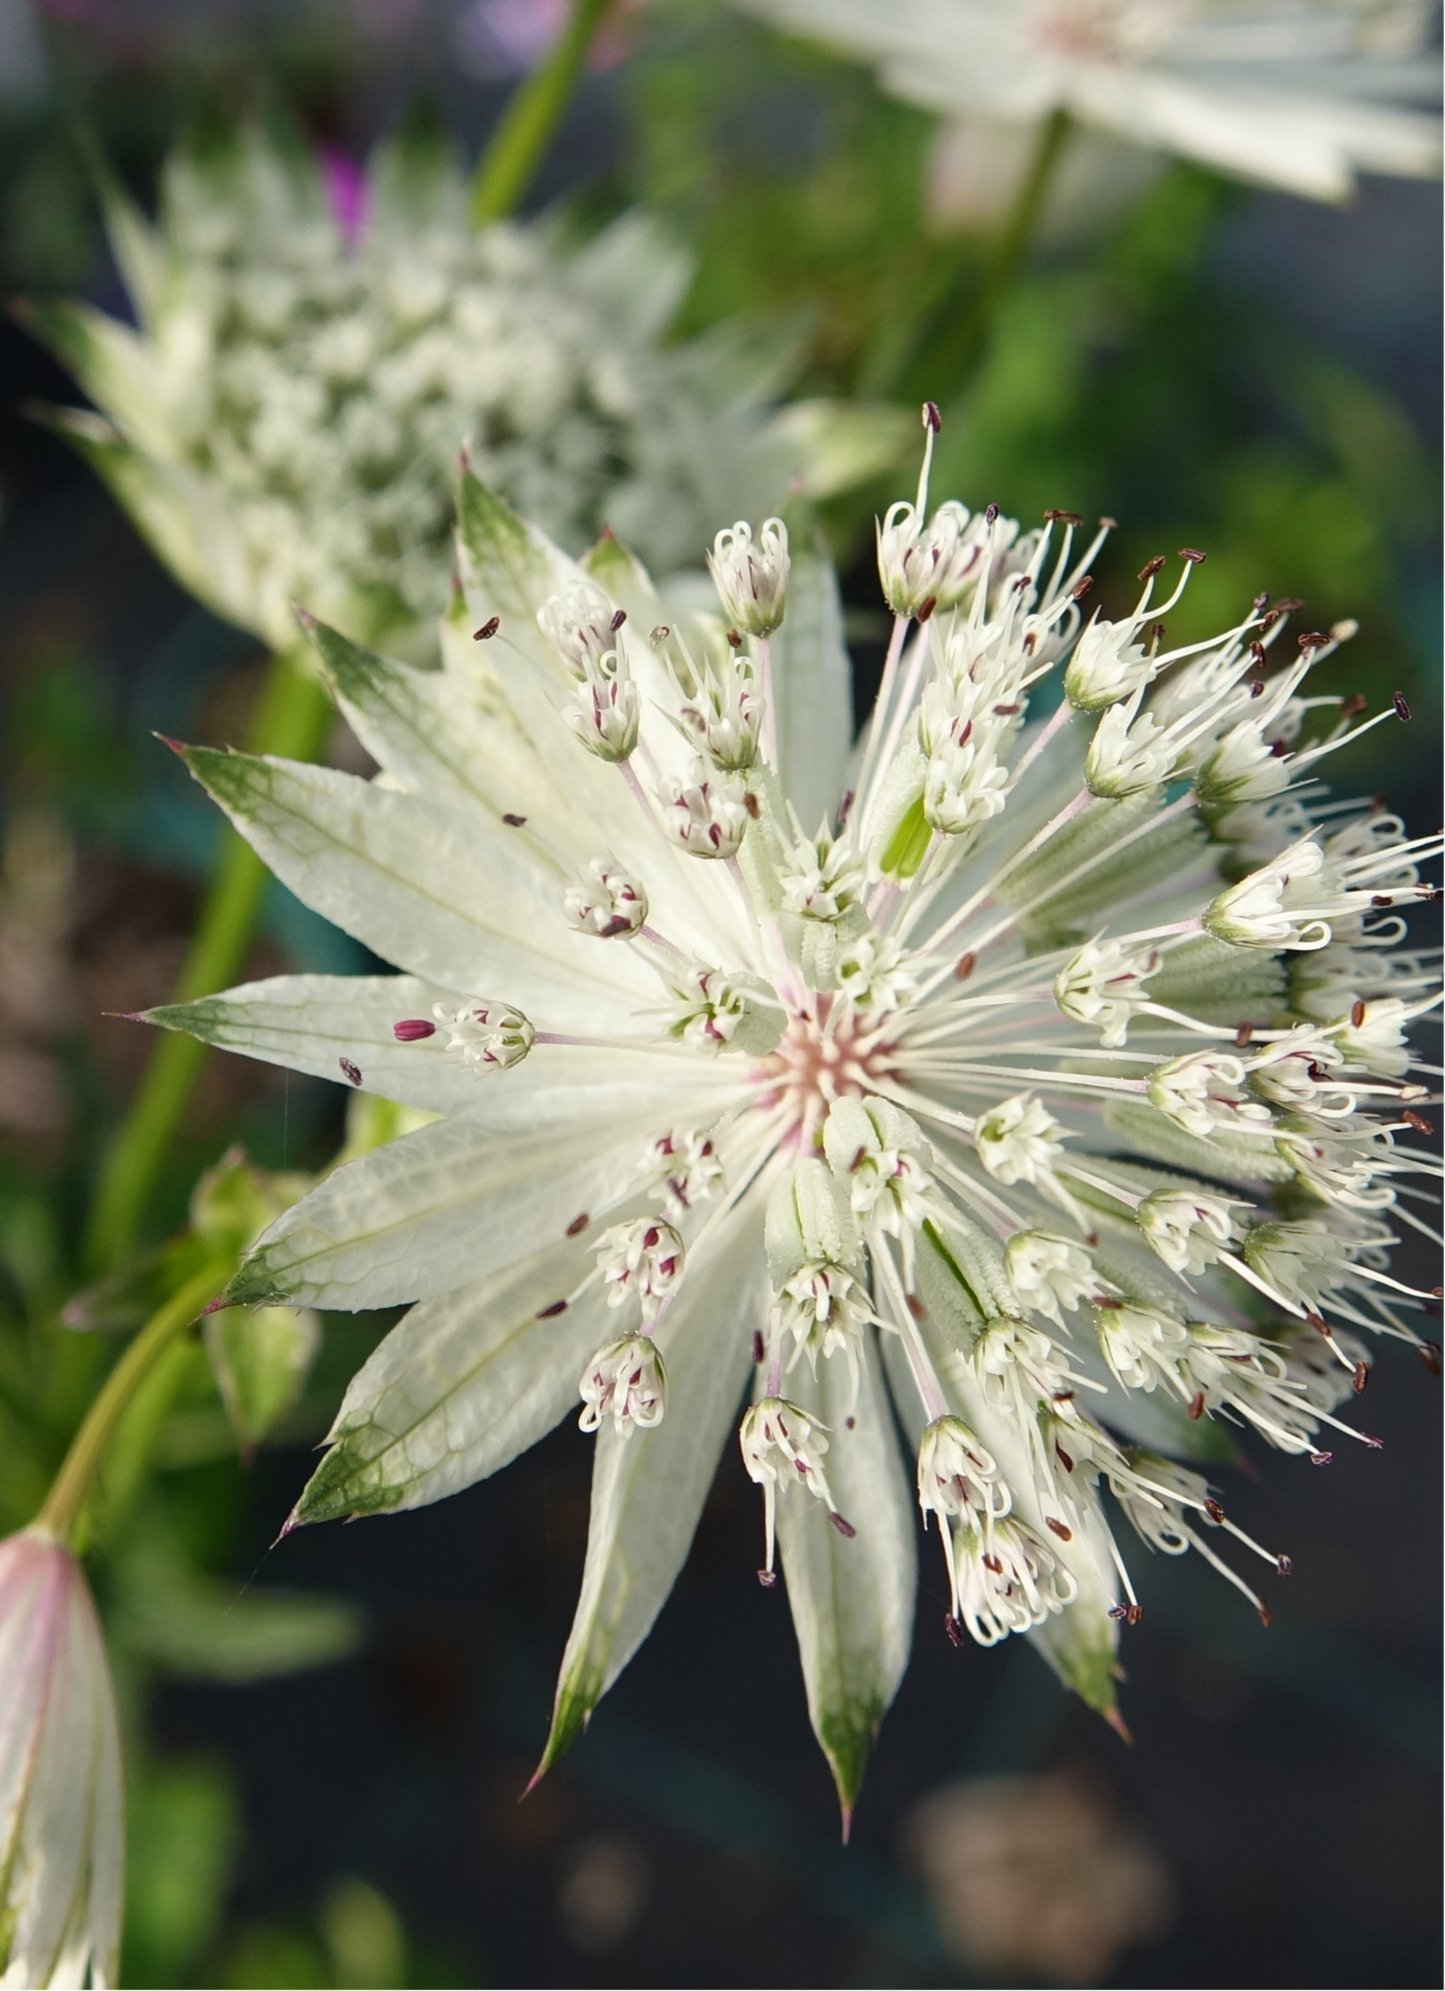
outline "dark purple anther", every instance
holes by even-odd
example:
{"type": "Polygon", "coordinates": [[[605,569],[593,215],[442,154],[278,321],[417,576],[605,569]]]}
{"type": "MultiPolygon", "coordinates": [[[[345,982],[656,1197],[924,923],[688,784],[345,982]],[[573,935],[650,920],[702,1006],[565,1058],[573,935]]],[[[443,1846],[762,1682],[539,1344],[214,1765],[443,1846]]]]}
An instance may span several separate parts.
{"type": "Polygon", "coordinates": [[[353,1086],[360,1087],[364,1079],[360,1068],[351,1060],[342,1056],[338,1061],[340,1068],[345,1076],[353,1086]]]}
{"type": "Polygon", "coordinates": [[[397,1042],[408,1043],[422,1041],[434,1035],[436,1031],[435,1024],[423,1018],[401,1019],[393,1025],[393,1035],[397,1042]]]}

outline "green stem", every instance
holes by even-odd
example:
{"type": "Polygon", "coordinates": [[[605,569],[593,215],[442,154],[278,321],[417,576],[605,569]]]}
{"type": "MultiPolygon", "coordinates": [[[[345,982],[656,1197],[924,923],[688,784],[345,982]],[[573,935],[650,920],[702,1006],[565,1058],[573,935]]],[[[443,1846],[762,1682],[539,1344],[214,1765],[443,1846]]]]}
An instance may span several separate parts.
{"type": "Polygon", "coordinates": [[[124,1414],[151,1373],[177,1339],[224,1284],[231,1267],[218,1261],[197,1273],[152,1316],[127,1347],[103,1385],[76,1434],[35,1523],[71,1545],[104,1455],[124,1414]]]}
{"type": "MultiPolygon", "coordinates": [[[[86,1239],[86,1265],[93,1276],[112,1270],[134,1247],[156,1177],[168,1153],[209,1049],[195,1038],[167,1033],[155,1043],[135,1096],[103,1162],[86,1239]]],[[[233,830],[225,828],[222,856],[172,999],[185,1002],[217,991],[235,979],[248,954],[268,880],[266,866],[233,830]]],[[[323,685],[283,653],[272,658],[247,741],[248,750],[310,761],[320,748],[332,711],[323,685]]]]}
{"type": "Polygon", "coordinates": [[[589,49],[608,11],[612,0],[574,0],[567,24],[543,62],[515,91],[478,164],[472,188],[471,211],[474,224],[480,228],[513,212],[530,184],[560,118],[572,96],[589,49]]]}
{"type": "Polygon", "coordinates": [[[957,358],[957,386],[965,386],[985,357],[997,309],[1014,280],[1031,243],[1057,167],[1073,127],[1069,112],[1061,107],[1051,112],[1040,130],[1034,153],[1010,210],[991,248],[973,307],[966,317],[957,358]]]}

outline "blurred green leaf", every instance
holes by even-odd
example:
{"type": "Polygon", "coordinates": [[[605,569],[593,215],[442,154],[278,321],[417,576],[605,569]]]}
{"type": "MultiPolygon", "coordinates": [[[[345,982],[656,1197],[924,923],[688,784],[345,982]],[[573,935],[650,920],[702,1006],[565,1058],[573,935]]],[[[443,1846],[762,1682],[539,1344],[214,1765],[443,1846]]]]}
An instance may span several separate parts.
{"type": "Polygon", "coordinates": [[[298,1591],[246,1588],[192,1568],[164,1529],[147,1514],[144,1527],[139,1516],[115,1555],[109,1628],[118,1645],[174,1675],[239,1685],[331,1664],[353,1654],[365,1637],[365,1623],[358,1609],[340,1599],[298,1591]]]}
{"type": "Polygon", "coordinates": [[[170,1762],[159,1761],[143,1748],[131,1747],[127,1762],[128,1852],[122,1983],[150,1987],[195,1982],[193,1970],[215,1937],[241,1825],[233,1775],[227,1766],[205,1756],[170,1762]]]}
{"type": "Polygon", "coordinates": [[[243,1456],[249,1455],[297,1402],[320,1343],[320,1322],[315,1312],[276,1307],[224,1309],[207,1317],[204,1326],[204,1340],[217,1386],[243,1456]]]}
{"type": "Polygon", "coordinates": [[[339,1881],[323,1903],[319,1920],[332,1959],[336,1986],[356,1987],[356,1991],[397,1986],[407,1983],[405,1935],[398,1915],[383,1895],[365,1881],[355,1876],[339,1881]]]}

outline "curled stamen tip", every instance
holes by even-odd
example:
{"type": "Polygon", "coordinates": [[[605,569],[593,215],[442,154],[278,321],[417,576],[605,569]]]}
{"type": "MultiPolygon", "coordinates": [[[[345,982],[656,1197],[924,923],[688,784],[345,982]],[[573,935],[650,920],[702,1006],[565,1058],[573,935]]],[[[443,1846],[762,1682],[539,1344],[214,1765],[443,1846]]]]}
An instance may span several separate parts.
{"type": "Polygon", "coordinates": [[[1104,1719],[1126,1745],[1132,1746],[1133,1741],[1132,1734],[1116,1706],[1104,1712],[1104,1719]]]}
{"type": "Polygon", "coordinates": [[[1310,1464],[1317,1466],[1327,1466],[1333,1462],[1333,1452],[1325,1450],[1316,1450],[1309,1453],[1310,1464]]]}
{"type": "Polygon", "coordinates": [[[857,1530],[843,1515],[835,1510],[830,1510],[828,1518],[839,1534],[845,1539],[851,1540],[856,1537],[857,1530]]]}
{"type": "Polygon", "coordinates": [[[923,405],[921,413],[922,426],[936,434],[941,431],[942,424],[941,415],[937,406],[932,400],[926,400],[923,405]]]}
{"type": "Polygon", "coordinates": [[[1288,1555],[1282,1554],[1276,1557],[1276,1566],[1278,1574],[1282,1577],[1289,1577],[1292,1573],[1292,1560],[1288,1555]]]}
{"type": "Polygon", "coordinates": [[[1362,1361],[1355,1366],[1352,1376],[1352,1390],[1357,1395],[1363,1392],[1367,1385],[1370,1373],[1370,1366],[1368,1362],[1362,1361]]]}
{"type": "Polygon", "coordinates": [[[1257,1605],[1257,1610],[1262,1626],[1267,1629],[1272,1626],[1273,1618],[1268,1606],[1264,1601],[1260,1600],[1257,1605]]]}
{"type": "Polygon", "coordinates": [[[945,1633],[951,1645],[956,1649],[961,1648],[964,1643],[964,1635],[962,1627],[957,1617],[952,1612],[946,1612],[943,1621],[945,1633]]]}
{"type": "Polygon", "coordinates": [[[1410,707],[1403,693],[1396,691],[1393,695],[1392,701],[1395,712],[1400,720],[1408,722],[1412,716],[1410,707]]]}
{"type": "Polygon", "coordinates": [[[1178,549],[1178,557],[1189,564],[1201,564],[1206,560],[1207,556],[1203,551],[1187,546],[1178,549]]]}
{"type": "Polygon", "coordinates": [[[1432,1376],[1439,1377],[1442,1372],[1442,1352],[1440,1346],[1432,1342],[1421,1343],[1418,1351],[1423,1365],[1432,1376]]]}
{"type": "Polygon", "coordinates": [[[765,1568],[760,1568],[757,1572],[757,1578],[759,1583],[763,1588],[768,1589],[775,1587],[778,1579],[775,1571],[765,1568]]]}
{"type": "Polygon", "coordinates": [[[1384,1440],[1376,1435],[1362,1432],[1359,1435],[1362,1441],[1370,1450],[1384,1450],[1384,1440]]]}

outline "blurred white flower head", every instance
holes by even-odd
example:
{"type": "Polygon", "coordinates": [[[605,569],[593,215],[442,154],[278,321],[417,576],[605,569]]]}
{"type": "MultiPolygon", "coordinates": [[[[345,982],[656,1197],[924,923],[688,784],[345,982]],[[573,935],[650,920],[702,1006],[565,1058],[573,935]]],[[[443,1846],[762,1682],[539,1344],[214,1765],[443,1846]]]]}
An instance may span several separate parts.
{"type": "Polygon", "coordinates": [[[1439,99],[1438,60],[1430,51],[1437,10],[1422,0],[1007,0],[900,0],[886,7],[869,0],[738,0],[747,10],[788,29],[813,35],[875,65],[885,89],[952,118],[1025,128],[1062,109],[1082,124],[1142,147],[1177,154],[1231,175],[1326,201],[1346,198],[1360,172],[1428,176],[1440,170],[1440,119],[1427,108],[1439,99]]]}
{"type": "Polygon", "coordinates": [[[690,260],[634,214],[580,245],[551,224],[470,225],[465,182],[444,139],[411,131],[380,147],[365,171],[329,149],[318,157],[252,127],[174,154],[165,171],[157,229],[114,193],[109,203],[112,240],[138,316],[138,330],[81,305],[35,306],[31,322],[61,353],[102,413],[58,416],[180,579],[210,606],[278,646],[294,643],[296,602],[357,637],[407,655],[431,653],[453,566],[449,535],[459,457],[574,552],[611,526],[661,571],[700,566],[717,519],[775,504],[797,476],[819,497],[893,462],[907,427],[896,410],[775,401],[793,365],[791,338],[723,326],[687,343],[665,337],[691,278],[690,260]]]}
{"type": "Polygon", "coordinates": [[[97,1616],[79,1565],[54,1536],[37,1526],[0,1541],[0,1984],[12,1991],[33,1987],[111,1987],[117,1983],[124,1865],[121,1748],[114,1695],[97,1616]]]}

